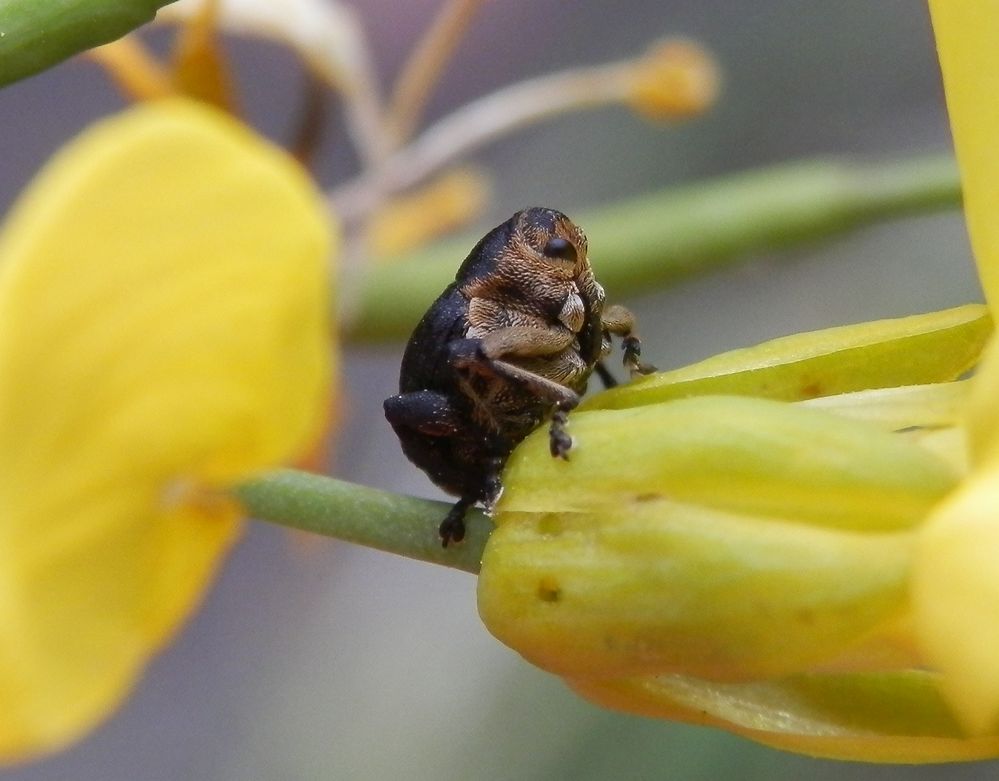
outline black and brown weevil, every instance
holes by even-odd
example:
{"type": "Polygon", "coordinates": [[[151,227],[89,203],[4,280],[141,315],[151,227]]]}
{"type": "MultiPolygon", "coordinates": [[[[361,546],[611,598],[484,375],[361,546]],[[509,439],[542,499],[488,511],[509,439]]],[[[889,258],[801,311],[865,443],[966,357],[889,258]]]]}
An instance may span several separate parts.
{"type": "Polygon", "coordinates": [[[465,511],[477,502],[490,507],[501,491],[500,474],[512,449],[543,421],[550,420],[550,449],[553,456],[567,458],[573,442],[565,430],[568,411],[577,405],[594,370],[608,387],[615,381],[601,361],[611,350],[610,334],[623,337],[624,365],[634,374],[655,370],[641,361],[633,314],[621,306],[605,306],[605,292],[595,279],[587,256],[587,241],[583,231],[561,212],[541,207],[520,211],[482,238],[462,263],[454,279],[423,316],[406,347],[401,367],[399,394],[384,401],[385,415],[400,439],[404,453],[442,489],[460,497],[441,524],[439,532],[444,546],[463,539],[465,511]]]}

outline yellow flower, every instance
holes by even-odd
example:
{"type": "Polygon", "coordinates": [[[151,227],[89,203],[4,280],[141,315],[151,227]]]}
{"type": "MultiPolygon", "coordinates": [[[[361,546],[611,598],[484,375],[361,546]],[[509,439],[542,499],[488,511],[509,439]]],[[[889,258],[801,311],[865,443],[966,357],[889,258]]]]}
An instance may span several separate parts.
{"type": "MultiPolygon", "coordinates": [[[[511,456],[479,580],[479,609],[489,630],[532,662],[561,676],[580,694],[609,708],[721,727],[773,746],[814,755],[885,762],[955,761],[999,756],[999,411],[999,354],[986,308],[971,305],[945,312],[788,337],[635,382],[593,398],[569,419],[575,445],[570,463],[549,458],[544,430],[527,439],[511,456]],[[974,378],[959,379],[981,359],[974,378]]],[[[999,71],[999,5],[978,0],[930,0],[963,182],[966,214],[987,300],[999,307],[999,110],[992,94],[999,71]]]]}
{"type": "Polygon", "coordinates": [[[316,436],[328,401],[330,366],[328,279],[329,229],[320,198],[296,163],[234,121],[204,106],[172,99],[139,107],[92,127],[60,152],[22,197],[0,235],[0,708],[0,760],[14,760],[57,748],[81,736],[116,707],[148,660],[195,607],[223,555],[239,533],[241,512],[225,487],[297,455],[316,436]]]}

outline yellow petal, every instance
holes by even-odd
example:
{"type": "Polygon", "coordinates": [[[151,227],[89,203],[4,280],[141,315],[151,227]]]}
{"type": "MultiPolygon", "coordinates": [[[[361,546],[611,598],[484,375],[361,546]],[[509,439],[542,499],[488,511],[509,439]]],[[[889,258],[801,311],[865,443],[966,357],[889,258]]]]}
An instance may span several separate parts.
{"type": "Polygon", "coordinates": [[[970,383],[971,391],[966,416],[966,424],[972,460],[976,463],[994,463],[999,461],[999,343],[994,339],[986,351],[981,365],[970,383]]]}
{"type": "Polygon", "coordinates": [[[976,734],[999,728],[999,570],[996,564],[996,554],[999,549],[999,463],[993,462],[991,467],[974,473],[935,513],[920,536],[916,550],[912,588],[917,630],[928,661],[943,673],[942,687],[966,726],[976,734]]]}
{"type": "Polygon", "coordinates": [[[999,221],[996,216],[999,199],[999,147],[995,142],[999,129],[999,102],[995,100],[996,81],[999,76],[999,7],[994,0],[930,0],[929,4],[943,78],[949,117],[962,180],[964,209],[972,246],[986,297],[994,311],[999,311],[999,221]]]}
{"type": "Polygon", "coordinates": [[[819,757],[869,762],[912,763],[968,761],[999,756],[999,736],[966,737],[937,692],[933,675],[920,671],[839,675],[803,675],[770,682],[738,684],[711,682],[683,676],[654,676],[608,680],[569,680],[569,684],[581,695],[606,707],[642,715],[719,727],[776,748],[819,757]]]}
{"type": "Polygon", "coordinates": [[[819,410],[756,398],[705,396],[622,410],[577,411],[571,414],[567,429],[575,441],[568,461],[550,458],[547,431],[540,429],[527,438],[513,453],[503,475],[504,490],[497,506],[496,523],[502,525],[507,512],[587,512],[661,498],[728,511],[861,531],[887,531],[909,528],[922,521],[938,501],[956,484],[957,476],[948,464],[921,448],[874,427],[819,410]]]}
{"type": "Polygon", "coordinates": [[[330,372],[328,277],[329,232],[321,201],[303,173],[288,157],[220,113],[181,100],[147,104],[94,126],[60,153],[23,196],[0,237],[0,713],[0,758],[9,759],[59,747],[85,733],[123,697],[145,663],[193,607],[239,528],[237,506],[218,489],[293,456],[308,444],[323,416],[330,372]]]}
{"type": "MultiPolygon", "coordinates": [[[[973,382],[966,420],[973,473],[955,493],[935,512],[920,539],[915,562],[913,591],[917,629],[928,660],[943,672],[941,686],[966,726],[977,733],[994,729],[999,723],[999,666],[995,652],[999,644],[999,578],[994,556],[999,547],[999,395],[999,353],[992,343],[973,382]]],[[[948,111],[961,173],[966,220],[985,295],[994,311],[999,305],[999,223],[996,219],[996,206],[999,201],[999,152],[994,141],[999,127],[999,105],[995,100],[995,84],[999,69],[999,49],[994,45],[999,33],[999,4],[982,0],[931,0],[930,8],[944,82],[948,111]]]]}
{"type": "Polygon", "coordinates": [[[970,390],[968,380],[865,390],[807,400],[797,403],[807,407],[832,411],[844,416],[867,422],[887,431],[896,431],[916,427],[936,428],[957,426],[962,422],[970,390]]]}
{"type": "Polygon", "coordinates": [[[779,338],[750,347],[724,353],[676,370],[654,374],[595,395],[581,406],[585,409],[626,408],[690,396],[717,393],[757,396],[788,401],[794,401],[869,389],[955,380],[975,364],[994,327],[987,309],[980,305],[968,305],[926,314],[850,325],[779,338]]]}
{"type": "Polygon", "coordinates": [[[949,463],[954,474],[967,474],[969,470],[967,429],[964,425],[972,384],[968,379],[959,381],[868,390],[817,398],[796,403],[803,406],[830,411],[843,416],[863,421],[915,443],[949,463]]]}

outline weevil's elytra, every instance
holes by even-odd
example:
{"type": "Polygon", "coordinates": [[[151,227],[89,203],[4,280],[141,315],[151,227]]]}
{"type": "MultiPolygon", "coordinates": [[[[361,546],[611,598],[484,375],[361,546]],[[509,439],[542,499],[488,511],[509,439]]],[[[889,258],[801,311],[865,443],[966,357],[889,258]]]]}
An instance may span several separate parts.
{"type": "Polygon", "coordinates": [[[464,513],[477,502],[490,506],[501,490],[500,473],[512,449],[543,421],[550,420],[550,446],[553,457],[567,458],[573,442],[565,430],[567,413],[577,405],[594,370],[607,386],[614,380],[601,361],[611,350],[611,334],[623,337],[624,363],[632,373],[646,373],[654,369],[640,362],[640,346],[631,312],[619,306],[605,307],[604,291],[594,278],[589,262],[586,235],[563,214],[553,209],[533,208],[518,212],[479,241],[461,265],[454,280],[435,301],[418,324],[406,348],[401,366],[399,394],[384,401],[385,412],[408,458],[427,473],[435,484],[460,498],[439,527],[443,546],[464,538],[464,513]]]}

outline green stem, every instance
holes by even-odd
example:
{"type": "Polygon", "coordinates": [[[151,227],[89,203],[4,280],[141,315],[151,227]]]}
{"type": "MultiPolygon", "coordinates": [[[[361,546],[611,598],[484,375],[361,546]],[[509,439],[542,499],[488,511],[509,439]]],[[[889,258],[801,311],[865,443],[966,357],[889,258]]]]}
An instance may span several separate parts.
{"type": "Polygon", "coordinates": [[[493,524],[481,511],[471,510],[466,517],[467,533],[463,542],[443,549],[436,530],[450,508],[449,504],[394,494],[318,475],[292,470],[277,470],[238,487],[235,492],[252,517],[429,562],[477,573],[485,544],[493,524]]]}
{"type": "Polygon", "coordinates": [[[0,4],[0,86],[34,74],[84,50],[113,41],[152,19],[158,9],[175,0],[3,0],[0,4]]]}
{"type": "MultiPolygon", "coordinates": [[[[950,156],[934,155],[893,162],[854,164],[831,161],[815,161],[778,166],[650,194],[577,217],[589,237],[591,256],[597,276],[613,299],[668,285],[690,275],[745,259],[749,253],[787,247],[842,233],[879,221],[957,207],[961,201],[957,167],[950,156]]],[[[430,303],[452,279],[458,266],[478,237],[468,237],[436,245],[399,261],[373,266],[362,285],[359,307],[345,327],[347,338],[361,342],[405,339],[430,303]]]]}

